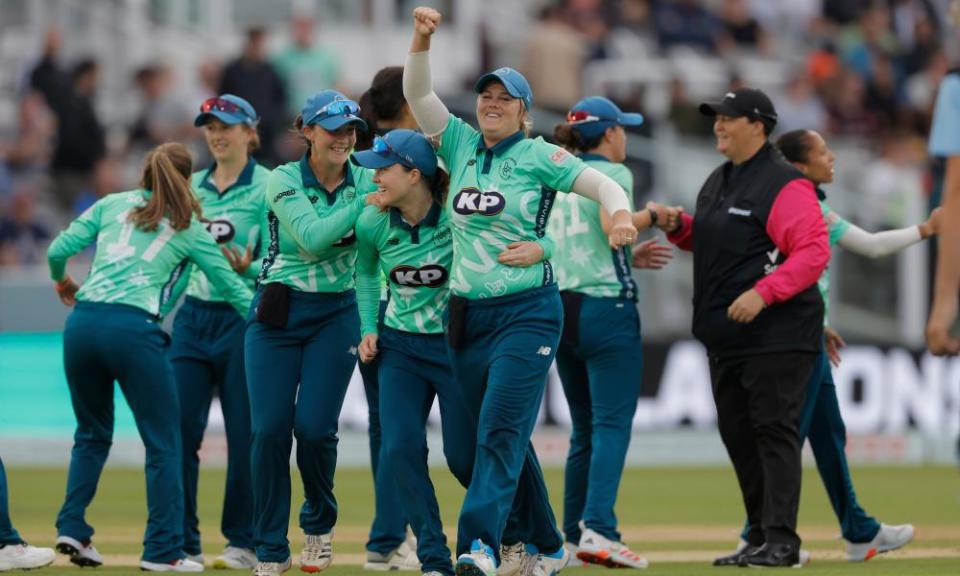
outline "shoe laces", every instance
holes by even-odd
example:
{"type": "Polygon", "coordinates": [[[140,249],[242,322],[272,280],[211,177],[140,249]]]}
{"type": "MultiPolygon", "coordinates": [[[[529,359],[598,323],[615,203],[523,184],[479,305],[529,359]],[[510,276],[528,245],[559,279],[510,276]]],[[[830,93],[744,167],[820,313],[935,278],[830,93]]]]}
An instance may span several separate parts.
{"type": "Polygon", "coordinates": [[[303,550],[303,554],[306,560],[315,561],[329,558],[332,553],[332,541],[326,535],[306,535],[305,542],[305,546],[303,550]]]}
{"type": "Polygon", "coordinates": [[[525,551],[525,548],[523,542],[519,542],[512,545],[505,545],[501,546],[501,562],[502,564],[518,562],[522,562],[525,551]]]}

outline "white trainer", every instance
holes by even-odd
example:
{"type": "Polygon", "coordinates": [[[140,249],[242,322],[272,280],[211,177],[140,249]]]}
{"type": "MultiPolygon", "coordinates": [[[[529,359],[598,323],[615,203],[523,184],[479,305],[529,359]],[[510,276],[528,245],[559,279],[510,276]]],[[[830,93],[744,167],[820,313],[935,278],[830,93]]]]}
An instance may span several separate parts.
{"type": "Polygon", "coordinates": [[[309,573],[313,573],[321,571],[329,567],[332,561],[333,554],[332,549],[332,531],[331,533],[320,535],[305,535],[305,543],[300,558],[300,570],[309,573]]]}
{"type": "Polygon", "coordinates": [[[471,545],[470,552],[460,555],[457,560],[455,568],[455,572],[457,576],[497,576],[497,562],[492,548],[484,543],[479,539],[475,539],[471,545]]]}
{"type": "Polygon", "coordinates": [[[581,526],[582,530],[577,557],[585,563],[602,565],[613,568],[618,567],[624,567],[642,569],[648,567],[649,563],[645,558],[632,551],[623,543],[610,540],[591,529],[581,526]]]}
{"type": "Polygon", "coordinates": [[[395,549],[387,554],[367,551],[363,569],[370,571],[421,571],[421,564],[416,552],[418,543],[416,537],[408,527],[406,539],[395,549]]]}
{"type": "Polygon", "coordinates": [[[252,569],[256,567],[258,563],[254,550],[230,546],[227,546],[221,555],[216,558],[213,563],[213,568],[218,569],[252,569]]]}
{"type": "Polygon", "coordinates": [[[71,537],[62,535],[57,537],[55,547],[57,552],[69,556],[70,562],[81,567],[97,567],[103,565],[103,558],[90,541],[85,544],[71,537]]]}
{"type": "Polygon", "coordinates": [[[253,576],[279,576],[290,569],[292,564],[291,558],[289,557],[283,562],[257,562],[257,563],[253,571],[253,576]]]}
{"type": "Polygon", "coordinates": [[[877,555],[900,548],[911,542],[914,536],[915,529],[912,524],[896,525],[881,524],[880,529],[874,539],[865,543],[855,543],[846,541],[846,551],[847,559],[852,562],[866,561],[877,555]]]}
{"type": "Polygon", "coordinates": [[[198,554],[187,554],[186,557],[188,560],[204,565],[205,563],[205,559],[202,553],[198,554]]]}
{"type": "Polygon", "coordinates": [[[43,567],[51,564],[54,560],[56,555],[53,549],[49,548],[34,547],[24,543],[18,544],[8,544],[0,547],[0,572],[16,569],[28,570],[43,567]]]}
{"type": "Polygon", "coordinates": [[[497,576],[532,576],[539,554],[535,546],[519,542],[512,545],[507,545],[501,544],[500,553],[500,564],[497,569],[497,576]]]}
{"type": "Polygon", "coordinates": [[[578,554],[579,550],[579,546],[571,542],[565,542],[564,545],[570,555],[570,559],[568,563],[567,567],[581,567],[585,565],[583,561],[579,559],[578,554]]]}
{"type": "Polygon", "coordinates": [[[204,565],[185,558],[181,558],[172,562],[166,563],[158,563],[140,560],[140,568],[142,571],[165,572],[192,573],[202,572],[204,569],[204,565]]]}
{"type": "Polygon", "coordinates": [[[533,572],[533,576],[554,576],[569,564],[570,554],[566,547],[561,546],[558,550],[552,553],[540,553],[535,567],[533,572]]]}

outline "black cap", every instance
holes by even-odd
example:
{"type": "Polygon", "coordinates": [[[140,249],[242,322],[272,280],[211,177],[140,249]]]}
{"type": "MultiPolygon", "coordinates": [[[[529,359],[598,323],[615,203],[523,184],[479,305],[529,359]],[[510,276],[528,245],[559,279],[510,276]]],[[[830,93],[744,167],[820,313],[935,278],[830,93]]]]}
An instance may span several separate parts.
{"type": "Polygon", "coordinates": [[[699,108],[701,114],[708,116],[715,116],[719,114],[734,117],[746,116],[752,119],[771,123],[775,126],[778,118],[774,107],[768,96],[763,92],[756,89],[743,88],[725,94],[721,102],[702,103],[699,108]]]}

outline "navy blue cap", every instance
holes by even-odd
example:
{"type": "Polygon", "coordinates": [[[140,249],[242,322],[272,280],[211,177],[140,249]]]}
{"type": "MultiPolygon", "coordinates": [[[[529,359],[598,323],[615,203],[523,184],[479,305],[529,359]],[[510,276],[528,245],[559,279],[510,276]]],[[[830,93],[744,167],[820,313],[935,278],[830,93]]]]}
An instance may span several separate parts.
{"type": "Polygon", "coordinates": [[[243,124],[250,127],[255,127],[258,117],[252,105],[246,99],[230,94],[224,94],[205,100],[200,107],[200,114],[194,119],[194,125],[198,127],[208,123],[211,118],[215,118],[228,125],[243,124]]]}
{"type": "Polygon", "coordinates": [[[616,125],[625,126],[638,126],[644,123],[644,117],[638,113],[625,113],[617,105],[607,98],[599,96],[591,96],[583,99],[576,103],[568,113],[567,120],[569,125],[587,139],[592,139],[602,134],[609,128],[616,125]]]}
{"type": "Polygon", "coordinates": [[[359,105],[336,90],[328,89],[314,94],[308,98],[301,111],[301,115],[304,127],[315,123],[328,131],[335,131],[348,123],[357,123],[363,130],[367,129],[366,122],[356,115],[361,111],[359,105]]]}
{"type": "Polygon", "coordinates": [[[532,106],[532,91],[528,82],[522,74],[513,68],[507,67],[501,67],[480,77],[475,84],[475,91],[479,94],[490,81],[497,81],[504,85],[505,88],[510,95],[523,101],[525,108],[529,111],[532,106]]]}
{"type": "Polygon", "coordinates": [[[394,129],[382,137],[377,136],[371,149],[352,154],[351,159],[354,164],[371,169],[385,168],[399,163],[409,168],[415,168],[428,177],[435,175],[438,165],[436,153],[430,142],[421,133],[408,129],[394,129]]]}
{"type": "Polygon", "coordinates": [[[751,121],[765,121],[775,126],[778,119],[778,115],[770,98],[763,91],[756,89],[742,88],[725,94],[723,99],[719,102],[712,102],[702,103],[699,108],[700,113],[707,116],[725,115],[731,117],[747,116],[751,121]]]}

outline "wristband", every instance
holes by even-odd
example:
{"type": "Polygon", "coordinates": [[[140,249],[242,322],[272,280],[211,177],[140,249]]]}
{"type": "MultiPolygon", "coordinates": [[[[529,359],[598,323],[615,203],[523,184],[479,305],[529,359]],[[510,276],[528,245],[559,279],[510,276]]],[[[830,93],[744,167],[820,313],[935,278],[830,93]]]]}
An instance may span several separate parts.
{"type": "Polygon", "coordinates": [[[651,226],[656,226],[658,222],[658,215],[657,211],[652,208],[648,208],[647,210],[650,216],[651,222],[651,226]]]}

